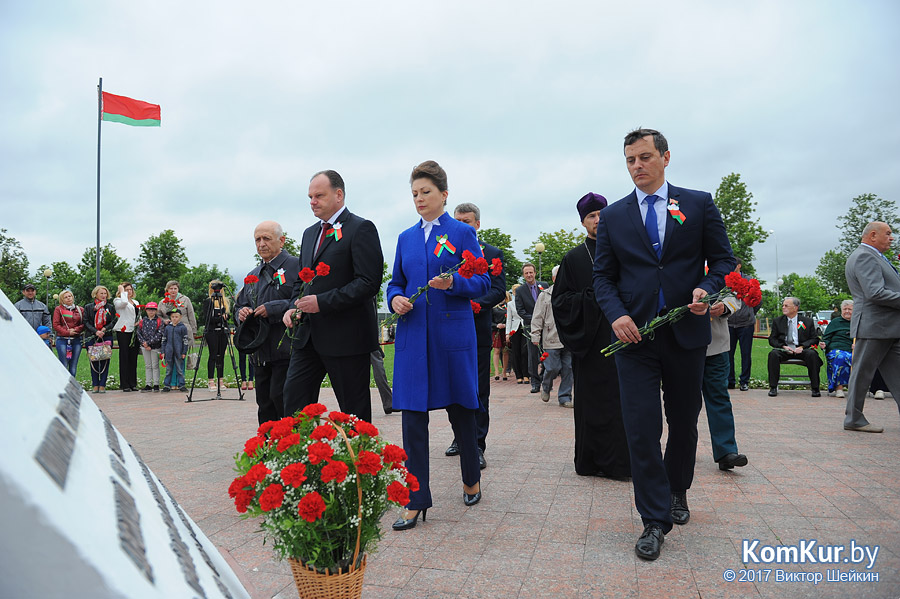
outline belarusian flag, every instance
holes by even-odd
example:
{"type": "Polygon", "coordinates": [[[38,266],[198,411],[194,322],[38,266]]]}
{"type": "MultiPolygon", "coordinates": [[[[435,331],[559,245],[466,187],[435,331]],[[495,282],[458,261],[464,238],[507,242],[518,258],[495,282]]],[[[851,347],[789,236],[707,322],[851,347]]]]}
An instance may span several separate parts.
{"type": "Polygon", "coordinates": [[[102,121],[112,121],[134,126],[160,126],[161,115],[160,106],[118,95],[102,92],[102,121]]]}

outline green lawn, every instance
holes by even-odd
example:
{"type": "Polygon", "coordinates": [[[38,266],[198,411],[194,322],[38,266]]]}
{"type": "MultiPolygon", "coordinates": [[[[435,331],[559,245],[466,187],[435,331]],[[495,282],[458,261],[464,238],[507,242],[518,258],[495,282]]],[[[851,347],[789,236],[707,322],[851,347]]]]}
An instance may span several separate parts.
{"type": "MultiPolygon", "coordinates": [[[[751,359],[751,379],[750,384],[751,388],[768,388],[767,358],[769,353],[772,348],[769,344],[767,339],[754,338],[751,359]]],[[[805,366],[790,365],[782,365],[781,372],[784,374],[807,374],[805,366]]],[[[823,362],[823,366],[820,370],[820,377],[822,389],[827,387],[826,370],[824,365],[825,359],[824,353],[820,351],[820,356],[823,362]]],[[[735,372],[739,374],[741,367],[740,352],[738,349],[735,353],[735,372]]]]}
{"type": "MultiPolygon", "coordinates": [[[[90,362],[87,352],[83,348],[79,361],[76,379],[87,389],[91,388],[90,362]]],[[[120,389],[118,364],[119,352],[114,350],[109,366],[109,374],[106,387],[111,390],[116,390],[120,389]]],[[[225,356],[225,378],[227,386],[237,387],[237,378],[228,352],[225,356]]],[[[392,381],[394,350],[394,345],[384,345],[385,357],[384,364],[388,379],[392,381]]],[[[199,387],[206,387],[207,359],[208,351],[205,347],[195,385],[199,387]]],[[[145,385],[145,368],[143,356],[138,355],[137,374],[139,388],[145,385]]],[[[185,371],[186,384],[190,387],[194,376],[194,371],[185,371]]],[[[160,384],[165,375],[165,369],[161,368],[160,377],[160,384]]],[[[238,353],[235,349],[234,354],[235,365],[238,365],[238,353]]],[[[324,386],[328,387],[331,383],[326,379],[324,386]]],[[[374,379],[370,379],[370,386],[374,387],[374,379]]],[[[199,353],[199,344],[194,351],[199,353]]]]}

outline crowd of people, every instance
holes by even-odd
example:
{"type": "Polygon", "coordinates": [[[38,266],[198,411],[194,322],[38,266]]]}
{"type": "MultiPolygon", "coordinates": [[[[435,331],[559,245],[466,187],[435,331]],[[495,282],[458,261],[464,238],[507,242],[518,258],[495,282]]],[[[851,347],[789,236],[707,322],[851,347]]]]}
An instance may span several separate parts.
{"type": "MultiPolygon", "coordinates": [[[[553,270],[551,284],[538,280],[533,263],[522,266],[521,279],[507,294],[503,252],[477,238],[482,214],[476,205],[464,202],[448,213],[449,176],[436,161],[417,164],[409,179],[415,217],[398,238],[386,296],[394,342],[393,390],[385,379],[375,301],[381,284],[383,257],[376,225],[347,209],[344,179],[334,170],[319,171],[310,178],[308,196],[315,222],[303,232],[299,257],[286,253],[284,229],[276,221],[261,222],[253,232],[260,263],[249,272],[233,306],[213,280],[202,310],[209,390],[221,387],[229,318],[236,322],[235,346],[254,368],[259,424],[289,416],[316,401],[327,374],[341,411],[371,422],[370,369],[374,369],[385,413],[401,411],[406,466],[420,483],[392,528],[398,531],[414,528],[433,506],[430,484],[429,418],[432,411],[445,410],[455,437],[444,454],[459,457],[463,505],[471,508],[481,501],[490,419],[491,364],[495,381],[511,375],[548,403],[556,377],[558,405],[573,409],[575,473],[632,482],[635,505],[644,526],[634,550],[640,559],[657,560],[667,532],[690,521],[688,494],[694,478],[700,409],[705,403],[714,460],[724,472],[750,463],[739,451],[729,389],[749,390],[754,310],[735,295],[719,295],[728,274],[741,272],[711,194],[670,185],[664,173],[671,157],[666,138],[656,130],[640,129],[628,133],[623,144],[626,166],[636,188],[612,205],[600,194],[586,193],[574,205],[586,236],[553,270]],[[638,325],[677,310],[689,309],[685,316],[648,334],[638,325]],[[603,349],[618,339],[625,346],[613,353],[603,349]],[[733,355],[740,349],[742,369],[736,373],[733,355]],[[663,413],[669,430],[663,451],[663,413]]],[[[92,390],[104,392],[113,332],[120,350],[120,379],[126,391],[134,391],[137,348],[144,354],[147,390],[159,390],[158,356],[167,364],[163,389],[184,388],[184,362],[198,328],[192,304],[171,280],[161,301],[145,304],[143,318],[131,284],[123,281],[113,299],[103,285],[93,289],[91,302],[78,307],[70,291],[62,292],[52,318],[27,285],[17,306],[34,328],[53,326],[59,359],[74,376],[83,344],[91,354],[92,390]]],[[[847,397],[846,430],[882,432],[862,415],[866,386],[878,369],[896,399],[900,394],[900,276],[883,254],[894,240],[888,224],[875,222],[864,230],[861,246],[848,260],[846,274],[853,296],[824,332],[829,392],[847,397]]],[[[820,395],[818,339],[814,323],[799,313],[799,300],[788,297],[772,327],[768,363],[770,396],[777,396],[781,363],[799,358],[808,365],[813,396],[820,395]]]]}

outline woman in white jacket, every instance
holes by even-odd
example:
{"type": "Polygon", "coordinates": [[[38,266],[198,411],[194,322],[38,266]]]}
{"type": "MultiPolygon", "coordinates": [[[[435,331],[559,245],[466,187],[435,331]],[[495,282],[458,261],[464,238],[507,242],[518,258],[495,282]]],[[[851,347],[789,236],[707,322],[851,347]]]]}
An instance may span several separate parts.
{"type": "Polygon", "coordinates": [[[135,292],[132,284],[126,281],[119,285],[113,303],[116,311],[117,319],[113,326],[119,351],[119,378],[121,390],[126,392],[137,391],[137,357],[140,352],[140,348],[134,338],[134,327],[138,319],[139,313],[138,303],[134,298],[135,292]]]}
{"type": "MultiPolygon", "coordinates": [[[[529,332],[525,330],[522,319],[517,313],[514,301],[508,301],[507,306],[507,320],[506,327],[509,346],[509,362],[515,374],[517,384],[530,383],[527,371],[528,366],[527,355],[529,339],[529,332]]],[[[514,284],[509,295],[514,298],[515,291],[520,285],[514,284]]]]}

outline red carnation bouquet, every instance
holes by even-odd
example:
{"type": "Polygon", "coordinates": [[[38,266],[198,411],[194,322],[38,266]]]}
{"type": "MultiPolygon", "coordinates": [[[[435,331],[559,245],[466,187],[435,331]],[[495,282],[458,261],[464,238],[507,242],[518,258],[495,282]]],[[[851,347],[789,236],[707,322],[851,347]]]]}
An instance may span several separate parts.
{"type": "MultiPolygon", "coordinates": [[[[751,307],[757,307],[761,302],[762,298],[760,285],[757,279],[744,279],[739,273],[733,272],[725,276],[725,286],[720,291],[706,296],[698,301],[711,305],[725,296],[733,294],[738,299],[751,307]]],[[[654,330],[662,326],[679,320],[688,313],[689,309],[686,305],[672,309],[664,315],[655,317],[651,322],[638,329],[641,337],[648,336],[652,339],[654,330]]],[[[618,340],[604,348],[601,353],[605,356],[609,356],[630,343],[618,340]]]]}
{"type": "MultiPolygon", "coordinates": [[[[295,307],[300,298],[308,294],[311,285],[314,279],[327,276],[330,272],[330,266],[323,262],[319,262],[314,270],[306,266],[299,271],[298,276],[301,282],[300,294],[295,302],[295,307]]],[[[294,328],[303,324],[303,312],[298,308],[292,313],[291,318],[294,328]]],[[[284,334],[279,342],[279,348],[284,341],[285,337],[293,339],[293,334],[290,329],[286,329],[284,334]]]]}
{"type": "Polygon", "coordinates": [[[382,533],[380,520],[391,503],[401,506],[408,504],[410,492],[418,490],[418,481],[402,464],[407,458],[404,449],[383,440],[375,426],[354,416],[335,411],[328,413],[324,405],[316,403],[307,406],[294,417],[263,423],[235,457],[237,476],[227,490],[237,509],[245,518],[262,516],[261,527],[281,559],[292,558],[320,571],[359,568],[365,551],[372,551],[382,533]]]}

